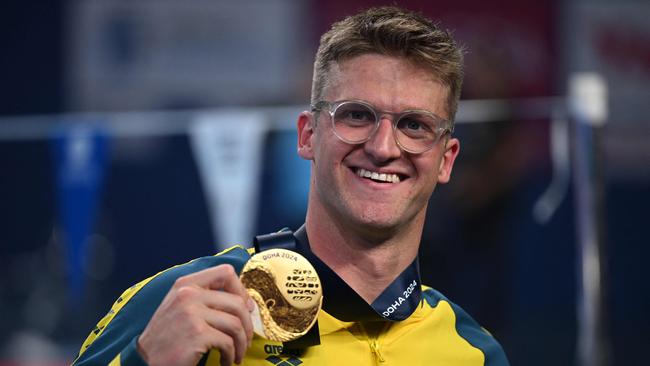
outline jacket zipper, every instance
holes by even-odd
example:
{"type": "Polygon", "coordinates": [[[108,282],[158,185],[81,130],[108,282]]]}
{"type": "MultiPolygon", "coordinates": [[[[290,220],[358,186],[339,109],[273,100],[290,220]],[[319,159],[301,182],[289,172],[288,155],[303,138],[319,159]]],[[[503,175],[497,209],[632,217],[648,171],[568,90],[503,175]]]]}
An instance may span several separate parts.
{"type": "Polygon", "coordinates": [[[387,330],[390,325],[391,324],[387,322],[379,333],[371,334],[366,330],[362,323],[359,323],[360,328],[365,335],[370,347],[370,349],[375,359],[377,365],[386,362],[386,361],[381,352],[379,338],[382,338],[383,333],[387,330]]]}
{"type": "Polygon", "coordinates": [[[379,343],[377,339],[369,339],[369,342],[371,350],[375,357],[378,362],[381,363],[385,362],[385,360],[382,355],[380,351],[379,343]]]}

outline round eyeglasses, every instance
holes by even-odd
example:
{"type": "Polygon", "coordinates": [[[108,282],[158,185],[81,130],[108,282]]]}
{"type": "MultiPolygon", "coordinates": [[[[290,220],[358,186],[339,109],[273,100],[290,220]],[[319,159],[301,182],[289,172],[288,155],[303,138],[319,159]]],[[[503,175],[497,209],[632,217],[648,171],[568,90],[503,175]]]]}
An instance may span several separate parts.
{"type": "Polygon", "coordinates": [[[426,110],[409,110],[398,113],[387,112],[379,110],[370,104],[362,101],[352,100],[344,100],[335,102],[321,101],[312,106],[312,111],[327,111],[331,118],[334,134],[342,141],[349,144],[360,144],[370,140],[378,128],[381,119],[387,116],[391,116],[395,141],[402,150],[414,154],[420,154],[433,148],[443,135],[453,132],[453,127],[450,122],[426,110]]]}

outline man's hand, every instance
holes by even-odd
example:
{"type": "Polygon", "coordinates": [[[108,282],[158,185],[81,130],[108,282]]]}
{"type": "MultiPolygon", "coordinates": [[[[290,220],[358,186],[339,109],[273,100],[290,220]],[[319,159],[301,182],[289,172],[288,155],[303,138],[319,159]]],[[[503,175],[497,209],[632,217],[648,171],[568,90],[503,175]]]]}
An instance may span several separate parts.
{"type": "Polygon", "coordinates": [[[254,333],[249,313],[253,310],[253,303],[232,266],[227,264],[214,267],[192,274],[178,278],[156,311],[138,340],[138,351],[149,365],[196,365],[206,352],[213,348],[219,349],[221,357],[221,365],[230,365],[234,362],[241,363],[254,333]]]}

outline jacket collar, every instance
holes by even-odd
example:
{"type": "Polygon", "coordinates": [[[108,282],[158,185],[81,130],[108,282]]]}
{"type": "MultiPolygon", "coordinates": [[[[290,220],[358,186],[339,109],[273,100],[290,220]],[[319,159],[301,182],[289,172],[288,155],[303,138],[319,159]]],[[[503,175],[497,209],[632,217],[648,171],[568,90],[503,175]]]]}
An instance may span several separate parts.
{"type": "Polygon", "coordinates": [[[369,304],[319,258],[312,253],[304,224],[294,234],[296,241],[296,250],[305,256],[312,264],[320,277],[323,288],[323,310],[330,315],[343,322],[368,321],[400,321],[409,317],[418,307],[421,303],[421,284],[419,266],[417,257],[379,296],[373,303],[369,304]]]}

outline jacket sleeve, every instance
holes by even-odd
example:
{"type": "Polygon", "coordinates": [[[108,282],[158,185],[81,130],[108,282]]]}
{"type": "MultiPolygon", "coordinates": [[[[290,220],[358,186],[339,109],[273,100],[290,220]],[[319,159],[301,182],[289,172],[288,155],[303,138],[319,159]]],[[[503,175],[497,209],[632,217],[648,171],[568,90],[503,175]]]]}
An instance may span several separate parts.
{"type": "Polygon", "coordinates": [[[136,337],[107,365],[112,366],[122,366],[120,365],[129,366],[147,366],[146,362],[141,357],[137,350],[137,337],[136,337]]]}
{"type": "Polygon", "coordinates": [[[144,329],[155,311],[177,278],[211,267],[223,264],[232,264],[238,274],[250,256],[244,248],[236,246],[214,256],[199,258],[185,264],[170,268],[144,280],[126,290],[115,302],[108,313],[102,318],[83,343],[77,357],[72,365],[76,366],[87,365],[106,365],[141,366],[146,364],[137,351],[137,339],[144,329]]]}

